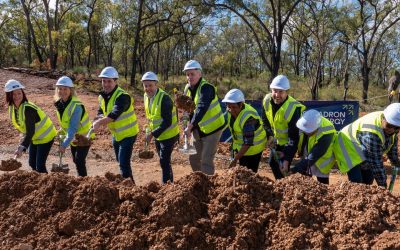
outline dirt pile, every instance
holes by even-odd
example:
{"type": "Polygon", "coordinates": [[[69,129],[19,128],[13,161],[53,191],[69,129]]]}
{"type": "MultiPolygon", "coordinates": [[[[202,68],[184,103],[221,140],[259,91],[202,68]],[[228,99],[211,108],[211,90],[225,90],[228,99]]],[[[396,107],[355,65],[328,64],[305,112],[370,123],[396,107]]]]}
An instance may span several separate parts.
{"type": "Polygon", "coordinates": [[[11,159],[6,160],[2,160],[1,163],[0,167],[0,171],[13,171],[22,167],[22,163],[16,160],[11,158],[11,159]]]}
{"type": "Polygon", "coordinates": [[[210,177],[199,173],[194,173],[180,179],[173,185],[169,184],[162,186],[154,182],[142,187],[134,186],[130,181],[122,179],[119,175],[108,174],[104,177],[90,177],[78,178],[61,174],[51,174],[47,175],[20,171],[4,174],[0,178],[0,249],[7,249],[47,249],[174,249],[178,248],[193,249],[303,249],[307,248],[336,249],[374,248],[379,249],[399,249],[400,214],[397,208],[400,198],[380,188],[348,183],[329,187],[305,177],[294,175],[275,183],[267,178],[258,176],[245,169],[235,168],[223,174],[210,177]]]}

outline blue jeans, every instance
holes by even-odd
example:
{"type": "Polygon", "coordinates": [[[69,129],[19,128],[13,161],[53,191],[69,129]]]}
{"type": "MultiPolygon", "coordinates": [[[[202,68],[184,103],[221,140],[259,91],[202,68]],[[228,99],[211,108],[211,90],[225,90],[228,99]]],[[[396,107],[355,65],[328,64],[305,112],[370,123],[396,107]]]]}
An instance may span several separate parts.
{"type": "Polygon", "coordinates": [[[159,141],[155,140],[156,149],[160,159],[160,163],[162,170],[162,182],[165,183],[168,181],[173,182],[173,173],[171,165],[171,156],[174,146],[175,142],[179,139],[179,135],[176,136],[162,141],[159,141]]]}
{"type": "Polygon", "coordinates": [[[357,183],[361,183],[370,185],[373,183],[374,177],[373,173],[371,169],[362,169],[361,166],[365,163],[362,163],[354,167],[347,173],[349,181],[357,183]]]}
{"type": "Polygon", "coordinates": [[[54,141],[54,139],[50,141],[50,142],[42,144],[36,144],[36,145],[32,143],[29,145],[29,164],[32,169],[40,173],[47,173],[46,164],[47,159],[51,148],[54,141]]]}
{"type": "Polygon", "coordinates": [[[114,137],[112,138],[112,142],[116,157],[116,158],[119,163],[121,174],[124,178],[133,178],[131,166],[131,158],[132,154],[133,146],[136,140],[136,136],[132,136],[134,137],[129,137],[125,138],[120,141],[116,141],[114,137]]]}
{"type": "Polygon", "coordinates": [[[74,147],[76,146],[71,146],[71,151],[73,159],[74,164],[75,163],[78,174],[78,176],[87,176],[86,162],[86,158],[88,154],[90,146],[80,146],[74,147]]]}

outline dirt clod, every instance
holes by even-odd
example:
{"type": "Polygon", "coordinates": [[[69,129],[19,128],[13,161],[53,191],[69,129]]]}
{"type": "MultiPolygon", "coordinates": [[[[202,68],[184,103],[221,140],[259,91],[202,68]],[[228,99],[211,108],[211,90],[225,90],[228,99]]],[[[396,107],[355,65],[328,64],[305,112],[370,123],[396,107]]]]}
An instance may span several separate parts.
{"type": "Polygon", "coordinates": [[[18,161],[14,159],[11,158],[7,160],[2,160],[1,163],[0,170],[3,171],[13,171],[18,169],[22,167],[22,164],[18,161]]]}
{"type": "Polygon", "coordinates": [[[189,97],[178,92],[176,93],[175,94],[175,100],[176,106],[180,109],[181,109],[190,113],[191,112],[195,109],[195,106],[193,100],[189,97]]]}
{"type": "Polygon", "coordinates": [[[79,134],[75,134],[75,140],[74,138],[73,142],[75,145],[84,147],[85,146],[90,146],[92,144],[92,140],[87,138],[86,136],[79,134]]]}
{"type": "Polygon", "coordinates": [[[154,152],[152,151],[146,150],[143,150],[139,151],[139,155],[138,153],[139,158],[144,159],[150,159],[154,157],[154,152]]]}

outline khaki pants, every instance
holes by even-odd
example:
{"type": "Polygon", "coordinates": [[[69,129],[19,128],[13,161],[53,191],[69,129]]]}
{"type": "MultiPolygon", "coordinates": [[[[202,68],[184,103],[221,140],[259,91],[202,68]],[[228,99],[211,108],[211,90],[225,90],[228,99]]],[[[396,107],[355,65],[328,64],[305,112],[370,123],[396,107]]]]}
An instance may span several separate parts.
{"type": "Polygon", "coordinates": [[[188,156],[193,171],[200,171],[204,173],[209,175],[213,175],[215,171],[215,166],[213,161],[218,147],[219,140],[221,136],[223,131],[222,129],[212,134],[205,137],[200,138],[199,134],[197,129],[193,131],[194,141],[194,145],[198,154],[188,156]]]}

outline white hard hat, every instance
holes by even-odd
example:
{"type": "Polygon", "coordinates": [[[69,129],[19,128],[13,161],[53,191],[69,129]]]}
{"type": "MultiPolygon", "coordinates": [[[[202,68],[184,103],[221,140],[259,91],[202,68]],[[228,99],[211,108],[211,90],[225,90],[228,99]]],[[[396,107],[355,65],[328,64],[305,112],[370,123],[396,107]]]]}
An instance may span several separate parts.
{"type": "Polygon", "coordinates": [[[5,89],[4,87],[5,92],[11,92],[18,89],[23,89],[25,88],[20,82],[16,80],[10,79],[10,81],[9,79],[5,85],[5,89]]]}
{"type": "Polygon", "coordinates": [[[290,89],[290,83],[287,77],[283,75],[279,75],[275,77],[270,85],[270,88],[273,89],[287,90],[290,89]]]}
{"type": "Polygon", "coordinates": [[[322,119],[319,111],[312,109],[309,110],[303,113],[302,117],[297,121],[296,125],[298,128],[306,133],[311,133],[318,129],[320,127],[322,119]]]}
{"type": "Polygon", "coordinates": [[[158,83],[158,78],[156,74],[152,72],[147,72],[142,76],[141,81],[157,81],[158,83]]]}
{"type": "Polygon", "coordinates": [[[116,79],[114,78],[119,78],[117,70],[113,67],[109,66],[103,69],[98,77],[107,78],[111,78],[116,79]]]}
{"type": "Polygon", "coordinates": [[[386,107],[384,111],[384,116],[387,122],[395,126],[400,127],[400,103],[393,103],[386,107]]]}
{"type": "Polygon", "coordinates": [[[202,70],[202,68],[200,64],[200,63],[195,60],[189,60],[185,65],[183,71],[184,73],[186,70],[195,69],[202,70]]]}
{"type": "Polygon", "coordinates": [[[67,76],[64,76],[60,77],[57,81],[56,86],[63,86],[73,88],[74,86],[73,81],[67,76]]]}
{"type": "Polygon", "coordinates": [[[234,103],[245,102],[244,94],[243,94],[241,90],[237,89],[231,89],[225,96],[222,102],[229,103],[234,103]]]}

